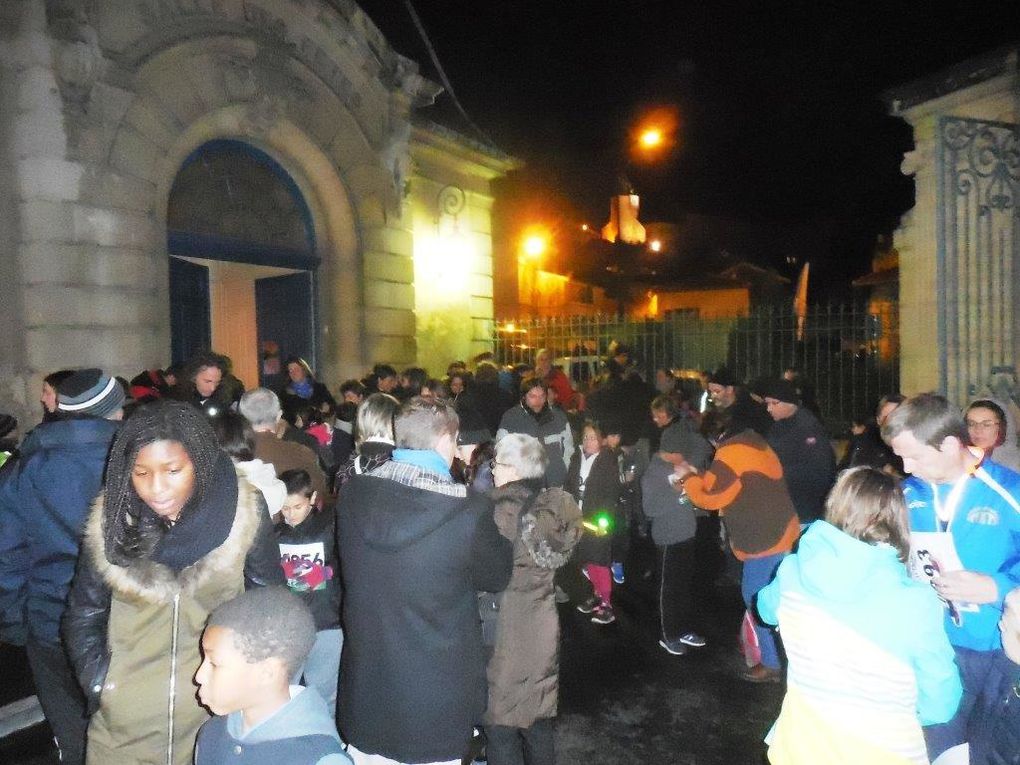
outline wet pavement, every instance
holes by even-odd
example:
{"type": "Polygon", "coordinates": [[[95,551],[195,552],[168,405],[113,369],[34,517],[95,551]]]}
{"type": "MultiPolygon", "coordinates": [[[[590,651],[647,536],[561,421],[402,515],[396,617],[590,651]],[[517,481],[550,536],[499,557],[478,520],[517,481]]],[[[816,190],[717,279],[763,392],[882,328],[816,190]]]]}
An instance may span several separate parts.
{"type": "MultiPolygon", "coordinates": [[[[654,578],[642,578],[640,550],[634,550],[627,583],[614,592],[617,622],[606,626],[595,625],[569,605],[560,606],[562,627],[560,715],[556,723],[558,765],[616,765],[633,762],[679,765],[762,765],[765,761],[762,739],[777,714],[782,698],[782,685],[751,685],[738,677],[745,666],[737,651],[737,635],[743,607],[735,584],[703,587],[704,614],[698,628],[709,644],[677,658],[660,649],[654,578]]],[[[47,765],[55,762],[45,723],[0,740],[0,762],[9,765],[47,765]]],[[[17,652],[0,646],[1,704],[11,701],[17,687],[25,687],[25,669],[17,652]]]]}

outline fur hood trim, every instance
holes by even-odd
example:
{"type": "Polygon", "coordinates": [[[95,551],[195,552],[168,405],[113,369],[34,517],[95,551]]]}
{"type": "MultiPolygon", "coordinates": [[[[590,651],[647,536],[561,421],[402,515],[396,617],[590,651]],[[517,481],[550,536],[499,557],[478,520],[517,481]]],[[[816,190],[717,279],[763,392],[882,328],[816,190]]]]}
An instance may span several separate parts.
{"type": "Polygon", "coordinates": [[[581,512],[571,495],[559,488],[551,488],[537,492],[524,481],[510,483],[494,490],[491,496],[496,506],[494,517],[502,535],[512,540],[520,528],[520,542],[535,565],[544,569],[557,569],[567,562],[582,533],[581,512]],[[534,499],[528,507],[528,501],[533,495],[534,499]]]}
{"type": "Polygon", "coordinates": [[[241,567],[255,537],[265,510],[257,491],[237,469],[238,501],[233,524],[227,537],[222,544],[195,563],[176,574],[167,566],[148,560],[138,560],[127,566],[118,566],[109,562],[105,554],[103,528],[103,497],[102,492],[93,503],[85,530],[83,548],[90,555],[98,573],[115,594],[131,601],[152,604],[168,604],[178,595],[186,597],[194,595],[203,585],[241,567]]]}

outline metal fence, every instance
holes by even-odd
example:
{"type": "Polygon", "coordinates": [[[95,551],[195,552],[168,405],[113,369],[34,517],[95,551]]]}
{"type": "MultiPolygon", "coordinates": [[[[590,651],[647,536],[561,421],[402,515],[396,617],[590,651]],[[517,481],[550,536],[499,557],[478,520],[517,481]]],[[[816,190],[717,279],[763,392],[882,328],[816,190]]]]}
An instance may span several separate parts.
{"type": "Polygon", "coordinates": [[[537,349],[548,348],[567,373],[582,387],[614,342],[629,345],[639,370],[651,381],[657,368],[663,367],[694,372],[726,365],[744,380],[781,375],[786,368],[798,368],[813,391],[823,417],[834,434],[846,429],[855,415],[871,413],[881,395],[899,390],[899,320],[895,305],[886,305],[879,309],[842,305],[813,308],[800,320],[790,308],[761,307],[742,317],[708,317],[694,313],[677,312],[660,319],[648,320],[599,316],[580,316],[497,322],[494,340],[496,360],[503,364],[532,363],[537,349]]]}

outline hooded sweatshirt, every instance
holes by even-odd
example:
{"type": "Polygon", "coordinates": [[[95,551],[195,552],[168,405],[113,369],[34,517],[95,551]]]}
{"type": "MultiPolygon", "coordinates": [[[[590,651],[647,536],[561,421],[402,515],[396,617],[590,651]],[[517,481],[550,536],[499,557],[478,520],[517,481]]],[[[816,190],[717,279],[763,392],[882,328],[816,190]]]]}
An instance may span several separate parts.
{"type": "Polygon", "coordinates": [[[511,575],[513,544],[501,536],[493,519],[493,503],[483,495],[467,497],[466,487],[453,482],[444,459],[433,451],[397,449],[392,458],[369,474],[352,477],[341,492],[337,515],[337,535],[344,589],[343,618],[345,636],[339,692],[339,726],[345,740],[362,752],[407,763],[444,761],[461,758],[471,734],[471,726],[480,720],[486,704],[487,687],[476,591],[502,591],[511,575]]]}
{"type": "Polygon", "coordinates": [[[274,516],[279,513],[287,497],[286,485],[278,478],[273,465],[256,458],[249,461],[239,461],[235,463],[237,468],[262,494],[265,500],[270,517],[274,516]]]}
{"type": "Polygon", "coordinates": [[[942,606],[929,586],[913,581],[892,546],[861,542],[822,520],[812,525],[801,538],[797,552],[783,560],[772,583],[758,593],[758,613],[765,622],[779,625],[789,661],[788,690],[780,715],[768,738],[771,763],[928,763],[921,726],[948,721],[956,711],[962,691],[952,649],[942,627],[942,606]]]}
{"type": "Polygon", "coordinates": [[[199,732],[196,746],[195,765],[220,765],[227,762],[245,765],[347,765],[352,761],[342,749],[335,725],[322,698],[314,689],[291,685],[289,701],[268,718],[249,730],[244,732],[243,713],[239,711],[207,721],[199,732]]]}

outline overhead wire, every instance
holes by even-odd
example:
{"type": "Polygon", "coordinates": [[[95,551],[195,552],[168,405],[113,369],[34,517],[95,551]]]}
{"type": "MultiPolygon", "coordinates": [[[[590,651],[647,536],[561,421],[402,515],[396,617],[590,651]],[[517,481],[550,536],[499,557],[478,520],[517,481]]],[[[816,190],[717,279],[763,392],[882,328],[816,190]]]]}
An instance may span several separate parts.
{"type": "Polygon", "coordinates": [[[486,142],[494,146],[496,145],[489,135],[472,120],[456,95],[453,87],[438,57],[437,53],[419,16],[410,0],[404,0],[405,6],[425,46],[431,61],[436,70],[442,84],[457,110],[471,129],[486,142]]]}

